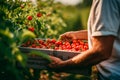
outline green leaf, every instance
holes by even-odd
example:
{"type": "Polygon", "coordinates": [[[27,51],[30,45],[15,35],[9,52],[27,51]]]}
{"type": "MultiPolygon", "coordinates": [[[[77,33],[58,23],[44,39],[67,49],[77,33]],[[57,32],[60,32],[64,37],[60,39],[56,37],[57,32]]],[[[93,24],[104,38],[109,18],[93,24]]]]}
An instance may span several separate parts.
{"type": "Polygon", "coordinates": [[[50,62],[52,62],[48,54],[38,51],[32,51],[31,50],[30,55],[36,55],[41,57],[46,60],[50,62]]]}
{"type": "Polygon", "coordinates": [[[14,37],[13,33],[10,32],[8,27],[7,29],[6,27],[6,30],[0,30],[0,35],[2,35],[9,39],[12,39],[14,37]]]}
{"type": "Polygon", "coordinates": [[[23,34],[22,32],[20,39],[20,43],[18,44],[22,44],[22,43],[27,41],[36,37],[36,35],[32,32],[27,30],[23,30],[23,34]]]}
{"type": "Polygon", "coordinates": [[[22,34],[21,38],[24,39],[27,37],[35,38],[36,37],[34,33],[30,31],[26,30],[23,30],[23,34],[22,34]]]}

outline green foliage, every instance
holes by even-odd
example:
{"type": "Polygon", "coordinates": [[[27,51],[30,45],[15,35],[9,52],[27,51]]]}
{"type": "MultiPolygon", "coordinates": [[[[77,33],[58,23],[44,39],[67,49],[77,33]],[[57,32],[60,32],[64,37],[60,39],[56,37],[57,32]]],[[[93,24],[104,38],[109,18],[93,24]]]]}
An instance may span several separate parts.
{"type": "MultiPolygon", "coordinates": [[[[20,3],[17,8],[14,9],[14,10],[6,12],[8,13],[8,20],[12,20],[10,21],[14,23],[11,30],[14,30],[15,32],[15,34],[19,34],[19,31],[25,29],[29,29],[31,27],[35,28],[34,29],[33,33],[35,33],[36,37],[39,38],[45,38],[52,37],[50,38],[57,37],[59,33],[62,29],[59,28],[67,27],[66,26],[66,25],[62,18],[61,17],[58,11],[56,11],[58,10],[53,8],[57,6],[53,4],[52,5],[53,0],[42,2],[44,1],[39,0],[38,3],[38,5],[36,6],[34,5],[30,2],[29,1],[24,3],[25,2],[20,2],[20,3]],[[29,17],[33,18],[29,20],[28,17],[29,17]],[[40,16],[37,15],[40,14],[40,16]]],[[[15,3],[14,5],[16,5],[15,3]]]]}
{"type": "MultiPolygon", "coordinates": [[[[81,22],[81,18],[79,12],[75,7],[65,6],[61,4],[57,3],[53,3],[53,0],[47,0],[43,1],[41,0],[37,0],[37,6],[33,5],[30,0],[26,1],[28,2],[23,2],[20,0],[0,0],[0,58],[0,80],[9,80],[7,79],[14,80],[37,80],[38,76],[37,78],[35,74],[33,77],[33,75],[26,66],[27,56],[23,53],[21,53],[18,47],[18,46],[29,39],[38,38],[58,38],[60,34],[64,33],[64,32],[72,30],[76,30],[83,29],[83,26],[81,22]],[[18,63],[23,66],[20,68],[19,69],[17,65],[18,63]],[[71,9],[75,11],[71,12],[71,9]]],[[[49,60],[49,58],[45,56],[44,57],[49,60]]],[[[31,53],[34,54],[38,54],[36,51],[35,53],[31,53]]]]}
{"type": "Polygon", "coordinates": [[[83,29],[87,29],[87,23],[89,15],[90,7],[83,7],[85,8],[81,8],[80,11],[81,21],[83,28],[83,29]]]}
{"type": "Polygon", "coordinates": [[[30,55],[36,55],[41,57],[49,62],[52,62],[49,56],[47,56],[49,55],[39,51],[32,51],[31,50],[30,55]]]}
{"type": "Polygon", "coordinates": [[[0,75],[3,77],[0,77],[0,79],[4,79],[5,80],[10,78],[11,80],[14,76],[14,80],[19,80],[21,79],[20,76],[23,76],[22,79],[24,76],[24,75],[20,73],[19,72],[19,71],[16,66],[16,62],[21,63],[22,66],[25,67],[26,61],[26,59],[27,57],[21,53],[17,47],[17,43],[16,45],[14,38],[14,34],[10,32],[8,28],[5,30],[1,30],[0,28],[0,57],[1,55],[0,62],[0,66],[1,64],[0,71],[0,75]],[[6,76],[7,75],[9,76],[6,76]]]}
{"type": "Polygon", "coordinates": [[[64,16],[62,16],[67,25],[67,27],[66,27],[64,32],[69,31],[75,31],[83,29],[83,26],[81,22],[81,17],[79,11],[80,10],[73,6],[66,6],[63,10],[62,15],[64,16]]]}
{"type": "Polygon", "coordinates": [[[83,0],[83,2],[78,4],[77,6],[78,8],[82,8],[91,7],[92,3],[93,0],[83,0]]]}
{"type": "MultiPolygon", "coordinates": [[[[36,38],[33,36],[31,37],[30,35],[26,35],[26,37],[23,36],[22,38],[18,37],[24,35],[26,32],[21,33],[17,34],[14,33],[15,29],[14,30],[15,25],[14,27],[14,22],[10,19],[8,18],[9,14],[9,12],[13,12],[17,7],[17,3],[16,3],[12,1],[7,1],[1,0],[0,3],[0,17],[1,15],[0,22],[0,58],[1,56],[0,61],[0,80],[2,79],[3,80],[13,79],[16,80],[24,80],[26,76],[30,77],[30,74],[26,74],[23,72],[26,71],[28,73],[30,72],[28,71],[26,67],[25,69],[26,64],[27,56],[20,52],[18,48],[18,44],[21,43],[21,39],[23,42],[25,38],[26,39],[27,36],[29,36],[29,38],[34,38],[32,37],[36,38]],[[22,64],[23,70],[18,69],[17,64],[18,63],[22,64]],[[14,7],[13,4],[16,4],[14,7]]],[[[33,34],[32,32],[29,33],[33,34]]]]}

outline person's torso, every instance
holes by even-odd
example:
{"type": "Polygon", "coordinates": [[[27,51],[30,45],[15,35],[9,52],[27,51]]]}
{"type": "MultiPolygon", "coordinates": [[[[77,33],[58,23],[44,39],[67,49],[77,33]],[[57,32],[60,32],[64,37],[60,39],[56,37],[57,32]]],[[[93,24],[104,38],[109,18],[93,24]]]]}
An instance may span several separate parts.
{"type": "MultiPolygon", "coordinates": [[[[113,48],[111,57],[107,60],[103,61],[97,65],[97,67],[100,73],[99,75],[101,78],[101,80],[120,80],[120,25],[119,26],[118,28],[114,27],[113,29],[117,29],[117,33],[115,34],[116,38],[113,45],[113,48]]],[[[97,18],[102,17],[98,15],[100,14],[101,15],[100,13],[97,13],[97,11],[99,12],[99,8],[101,7],[95,7],[99,4],[101,5],[103,1],[111,1],[108,3],[113,2],[116,4],[111,3],[113,6],[114,4],[116,9],[116,7],[119,8],[119,11],[117,11],[119,16],[118,15],[117,18],[119,17],[119,21],[120,19],[120,5],[119,7],[120,3],[120,0],[93,0],[93,2],[91,10],[88,21],[88,38],[89,48],[93,47],[92,46],[92,43],[91,38],[93,33],[95,29],[94,28],[95,22],[97,19],[100,20],[97,18]]],[[[105,15],[103,14],[104,17],[106,15],[108,16],[109,15],[110,18],[107,19],[113,19],[111,18],[115,19],[113,18],[117,16],[114,16],[110,17],[112,14],[110,16],[109,13],[108,14],[106,13],[105,15]]],[[[110,4],[106,4],[106,5],[106,7],[108,7],[107,5],[109,5],[110,4]]],[[[119,24],[120,24],[120,20],[119,22],[118,20],[119,24]]],[[[112,26],[117,26],[115,25],[114,25],[112,26]]],[[[103,35],[104,37],[104,32],[103,35]]],[[[109,20],[108,21],[109,23],[109,20]]],[[[96,24],[97,26],[97,23],[96,24]]],[[[102,29],[101,30],[102,32],[102,29]]]]}

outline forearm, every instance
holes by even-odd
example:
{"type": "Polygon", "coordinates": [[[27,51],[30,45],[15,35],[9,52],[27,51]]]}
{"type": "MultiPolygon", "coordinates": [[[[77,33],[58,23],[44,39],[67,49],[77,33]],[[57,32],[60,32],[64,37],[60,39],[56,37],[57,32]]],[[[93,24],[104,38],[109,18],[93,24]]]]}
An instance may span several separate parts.
{"type": "Polygon", "coordinates": [[[64,63],[70,65],[68,66],[72,65],[87,66],[89,66],[97,64],[102,61],[106,60],[107,59],[111,56],[112,49],[113,47],[114,37],[112,36],[102,36],[104,37],[100,36],[102,37],[96,37],[92,38],[93,43],[93,47],[86,51],[82,52],[76,56],[66,61],[64,61],[64,63]]]}
{"type": "Polygon", "coordinates": [[[95,52],[93,51],[95,50],[88,50],[84,52],[81,52],[79,55],[72,58],[73,63],[77,65],[77,64],[81,66],[91,66],[96,64],[106,59],[107,58],[102,57],[104,56],[102,55],[98,52],[99,53],[95,52]]]}
{"type": "Polygon", "coordinates": [[[96,64],[104,60],[105,58],[103,56],[96,53],[90,50],[86,50],[88,51],[82,52],[76,56],[72,58],[65,61],[64,60],[64,64],[63,62],[64,66],[78,66],[82,67],[95,65],[96,64]]]}

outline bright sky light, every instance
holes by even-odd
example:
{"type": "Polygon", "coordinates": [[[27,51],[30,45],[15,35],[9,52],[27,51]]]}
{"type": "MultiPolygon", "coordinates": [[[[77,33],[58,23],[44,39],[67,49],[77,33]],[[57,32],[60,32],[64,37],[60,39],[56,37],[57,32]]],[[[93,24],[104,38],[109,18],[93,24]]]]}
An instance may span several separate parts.
{"type": "Polygon", "coordinates": [[[83,1],[84,0],[55,0],[56,2],[60,2],[67,5],[75,5],[83,1]]]}
{"type": "MultiPolygon", "coordinates": [[[[83,1],[84,0],[55,0],[55,2],[60,2],[66,5],[75,5],[83,1]]],[[[35,4],[36,2],[36,0],[30,0],[35,4]]],[[[28,1],[26,0],[21,0],[24,1],[28,1]]]]}

